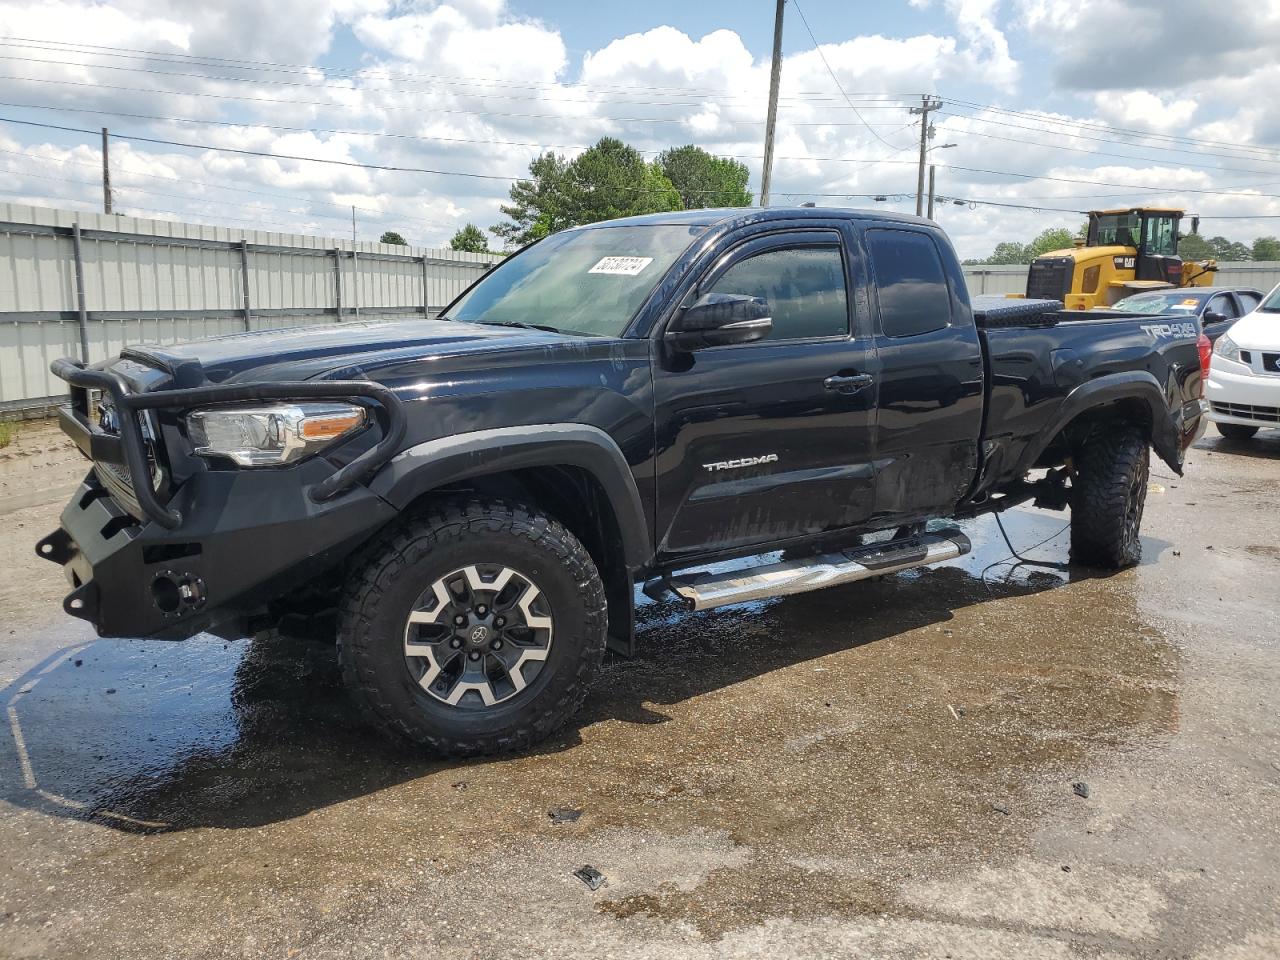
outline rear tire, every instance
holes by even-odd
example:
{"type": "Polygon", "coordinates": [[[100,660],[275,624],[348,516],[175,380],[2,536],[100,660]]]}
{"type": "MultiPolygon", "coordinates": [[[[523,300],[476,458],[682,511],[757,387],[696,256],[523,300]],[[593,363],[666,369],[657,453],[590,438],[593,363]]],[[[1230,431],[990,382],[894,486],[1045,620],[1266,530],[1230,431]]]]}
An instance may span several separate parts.
{"type": "Polygon", "coordinates": [[[1215,425],[1219,433],[1228,440],[1241,442],[1248,441],[1258,432],[1259,427],[1227,423],[1216,423],[1215,425]]]}
{"type": "Polygon", "coordinates": [[[349,581],[339,613],[339,656],[345,684],[371,724],[446,756],[468,756],[523,749],[557,731],[579,707],[605,652],[607,615],[604,588],[594,563],[582,544],[557,521],[517,503],[492,499],[442,502],[374,545],[349,581]]]}
{"type": "Polygon", "coordinates": [[[1108,432],[1105,427],[1093,434],[1077,452],[1074,459],[1075,471],[1072,483],[1071,557],[1077,563],[1115,570],[1137,563],[1141,556],[1140,528],[1149,475],[1149,444],[1145,430],[1128,424],[1108,432]]]}

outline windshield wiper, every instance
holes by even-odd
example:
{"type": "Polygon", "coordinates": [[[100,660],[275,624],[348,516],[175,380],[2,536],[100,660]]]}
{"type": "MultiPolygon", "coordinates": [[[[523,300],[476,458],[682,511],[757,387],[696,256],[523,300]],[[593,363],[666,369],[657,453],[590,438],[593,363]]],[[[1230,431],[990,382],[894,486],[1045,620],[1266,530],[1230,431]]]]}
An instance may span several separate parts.
{"type": "Polygon", "coordinates": [[[476,321],[478,325],[489,325],[537,330],[555,333],[561,333],[561,330],[549,325],[529,323],[521,321],[509,320],[504,321],[476,321]]]}

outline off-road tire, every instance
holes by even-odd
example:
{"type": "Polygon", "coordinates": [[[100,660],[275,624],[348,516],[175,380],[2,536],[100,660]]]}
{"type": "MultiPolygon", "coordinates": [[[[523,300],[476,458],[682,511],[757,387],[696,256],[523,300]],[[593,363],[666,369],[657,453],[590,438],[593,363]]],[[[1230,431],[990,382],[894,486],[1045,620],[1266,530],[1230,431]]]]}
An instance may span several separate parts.
{"type": "Polygon", "coordinates": [[[1250,440],[1258,431],[1259,427],[1238,424],[1222,423],[1215,423],[1216,427],[1221,436],[1231,441],[1242,442],[1250,440]]]}
{"type": "Polygon", "coordinates": [[[1106,569],[1119,569],[1137,563],[1141,556],[1140,526],[1149,476],[1149,441],[1144,430],[1137,426],[1116,426],[1095,431],[1075,453],[1071,499],[1071,555],[1074,562],[1106,569]]]}
{"type": "Polygon", "coordinates": [[[445,756],[471,756],[523,749],[559,730],[578,709],[604,656],[607,621],[605,591],[597,569],[584,546],[560,523],[523,504],[502,500],[445,500],[407,521],[368,548],[349,578],[339,611],[339,656],[344,682],[370,724],[445,756]],[[475,563],[510,563],[536,578],[554,613],[554,637],[547,661],[529,686],[511,699],[479,710],[460,710],[428,695],[409,674],[404,655],[407,616],[422,591],[447,572],[475,563]]]}

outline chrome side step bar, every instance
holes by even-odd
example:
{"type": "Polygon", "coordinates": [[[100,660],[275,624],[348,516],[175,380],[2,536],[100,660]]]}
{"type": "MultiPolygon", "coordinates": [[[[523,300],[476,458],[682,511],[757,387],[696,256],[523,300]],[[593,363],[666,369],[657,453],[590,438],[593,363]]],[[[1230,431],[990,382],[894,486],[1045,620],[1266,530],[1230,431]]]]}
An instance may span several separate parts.
{"type": "Polygon", "coordinates": [[[698,572],[673,576],[665,582],[690,610],[704,610],[724,605],[795,594],[946,561],[969,553],[972,547],[969,538],[958,529],[950,528],[861,547],[853,548],[803,559],[784,561],[726,573],[698,572]]]}

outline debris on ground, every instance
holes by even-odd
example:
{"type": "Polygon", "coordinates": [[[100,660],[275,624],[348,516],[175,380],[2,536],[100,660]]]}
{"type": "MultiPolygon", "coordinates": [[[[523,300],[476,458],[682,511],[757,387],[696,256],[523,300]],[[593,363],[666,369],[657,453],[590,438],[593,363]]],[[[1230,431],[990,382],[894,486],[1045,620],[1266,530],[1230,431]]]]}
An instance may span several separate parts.
{"type": "Polygon", "coordinates": [[[582,881],[591,891],[595,891],[605,883],[605,879],[604,875],[591,865],[585,865],[573,871],[573,875],[582,881]]]}
{"type": "Polygon", "coordinates": [[[572,808],[554,808],[548,811],[548,816],[553,824],[571,823],[576,821],[583,815],[583,810],[572,808]]]}
{"type": "Polygon", "coordinates": [[[1008,805],[999,803],[993,803],[991,807],[993,811],[1007,816],[1011,814],[1011,809],[1008,805]]]}
{"type": "Polygon", "coordinates": [[[1073,793],[1082,798],[1088,798],[1090,794],[1090,790],[1089,786],[1086,782],[1080,781],[1072,784],[1073,793]]]}

